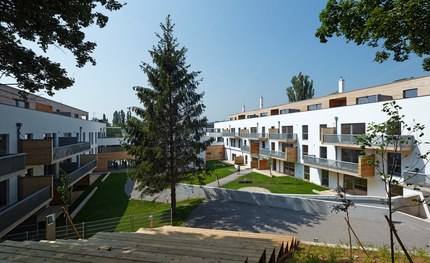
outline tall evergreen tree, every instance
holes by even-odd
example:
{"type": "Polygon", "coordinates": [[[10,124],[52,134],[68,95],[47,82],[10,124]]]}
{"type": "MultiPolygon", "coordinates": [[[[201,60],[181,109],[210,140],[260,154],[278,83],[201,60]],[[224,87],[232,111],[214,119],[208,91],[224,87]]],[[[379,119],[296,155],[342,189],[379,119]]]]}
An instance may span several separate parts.
{"type": "Polygon", "coordinates": [[[171,206],[173,215],[176,215],[176,186],[181,180],[196,176],[204,165],[204,160],[197,155],[206,148],[203,140],[204,128],[207,124],[207,118],[201,116],[205,107],[201,101],[204,94],[196,92],[201,80],[197,79],[200,72],[189,71],[190,66],[186,62],[186,55],[187,49],[180,46],[173,34],[174,25],[168,15],[165,22],[161,24],[162,34],[156,34],[159,40],[157,44],[149,52],[152,58],[153,65],[142,63],[141,68],[147,76],[149,84],[149,88],[141,87],[133,87],[143,107],[131,107],[137,117],[131,117],[127,122],[126,129],[128,136],[125,147],[131,155],[135,157],[136,163],[135,169],[129,171],[129,177],[138,182],[138,189],[142,190],[142,194],[152,194],[157,193],[167,188],[171,189],[171,206]]]}
{"type": "Polygon", "coordinates": [[[293,76],[292,81],[291,79],[292,86],[289,86],[286,90],[289,101],[289,102],[293,102],[313,98],[314,95],[313,82],[314,81],[310,80],[308,75],[304,75],[303,76],[301,72],[297,76],[293,76]]]}

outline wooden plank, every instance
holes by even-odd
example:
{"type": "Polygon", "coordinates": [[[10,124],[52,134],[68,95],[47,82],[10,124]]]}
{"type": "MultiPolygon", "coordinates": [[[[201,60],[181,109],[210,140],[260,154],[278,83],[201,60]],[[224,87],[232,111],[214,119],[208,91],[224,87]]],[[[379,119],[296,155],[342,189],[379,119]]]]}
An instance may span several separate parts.
{"type": "Polygon", "coordinates": [[[115,237],[108,235],[101,235],[98,234],[89,240],[95,239],[100,240],[105,240],[108,242],[114,238],[115,238],[115,242],[123,242],[144,243],[148,243],[157,244],[158,246],[171,245],[183,248],[192,251],[195,249],[200,249],[209,251],[213,251],[213,247],[217,247],[218,250],[223,250],[227,253],[230,253],[238,255],[243,255],[243,250],[246,250],[250,255],[254,253],[261,254],[261,249],[266,246],[272,248],[273,248],[273,244],[255,244],[232,242],[213,242],[213,240],[202,239],[196,240],[185,239],[182,237],[177,236],[175,237],[170,236],[152,235],[153,236],[145,235],[141,235],[140,238],[134,238],[130,236],[123,236],[115,235],[115,237]],[[233,252],[238,251],[240,252],[233,252]]]}

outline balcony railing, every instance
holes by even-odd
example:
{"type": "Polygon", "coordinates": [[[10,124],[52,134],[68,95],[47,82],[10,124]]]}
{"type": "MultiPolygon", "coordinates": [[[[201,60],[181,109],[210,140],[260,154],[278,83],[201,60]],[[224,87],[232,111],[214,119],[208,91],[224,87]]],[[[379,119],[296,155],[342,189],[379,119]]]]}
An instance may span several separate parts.
{"type": "Polygon", "coordinates": [[[21,153],[19,154],[14,154],[0,155],[0,177],[6,175],[16,172],[20,171],[25,170],[25,160],[26,154],[21,153]]]}
{"type": "Polygon", "coordinates": [[[331,169],[339,170],[344,171],[356,173],[358,174],[358,163],[354,163],[342,161],[328,159],[322,158],[318,158],[314,156],[310,155],[306,155],[302,157],[305,164],[313,165],[326,168],[330,170],[331,169]]]}
{"type": "Polygon", "coordinates": [[[90,150],[90,143],[88,142],[83,142],[75,144],[58,147],[53,149],[53,160],[57,160],[61,159],[90,150]]]}
{"type": "Polygon", "coordinates": [[[241,150],[245,152],[249,152],[250,150],[250,146],[246,145],[245,146],[241,146],[241,150]]]}
{"type": "Polygon", "coordinates": [[[269,139],[274,140],[291,141],[296,141],[297,139],[297,134],[293,133],[269,133],[269,139]]]}
{"type": "Polygon", "coordinates": [[[44,206],[48,204],[51,199],[51,187],[49,186],[45,188],[10,206],[0,212],[0,237],[2,236],[27,219],[30,216],[36,212],[44,206]]]}
{"type": "Polygon", "coordinates": [[[227,132],[223,131],[222,134],[223,137],[235,137],[238,135],[234,132],[227,132]]]}
{"type": "Polygon", "coordinates": [[[268,138],[268,133],[242,133],[241,132],[240,137],[244,138],[259,139],[264,139],[268,138]]]}
{"type": "MultiPolygon", "coordinates": [[[[324,134],[323,137],[323,142],[325,143],[338,144],[343,144],[352,145],[357,144],[357,137],[361,137],[363,135],[357,134],[324,134]]],[[[410,148],[413,146],[414,142],[414,136],[401,135],[399,136],[398,137],[398,141],[396,137],[395,140],[399,142],[398,148],[399,147],[406,148],[410,148]]],[[[381,144],[386,138],[387,137],[381,136],[379,137],[378,137],[372,142],[372,146],[377,146],[381,144]]],[[[395,147],[394,143],[390,143],[385,147],[395,147]]]]}
{"type": "Polygon", "coordinates": [[[271,150],[269,149],[261,148],[260,147],[259,152],[260,155],[269,156],[271,155],[271,150]]]}
{"type": "Polygon", "coordinates": [[[404,183],[409,184],[411,184],[423,187],[430,187],[430,174],[418,173],[411,171],[404,171],[403,174],[404,183]]]}
{"type": "Polygon", "coordinates": [[[76,170],[70,173],[69,174],[70,180],[70,184],[72,185],[79,181],[79,180],[97,166],[97,160],[94,160],[82,166],[76,170]]]}

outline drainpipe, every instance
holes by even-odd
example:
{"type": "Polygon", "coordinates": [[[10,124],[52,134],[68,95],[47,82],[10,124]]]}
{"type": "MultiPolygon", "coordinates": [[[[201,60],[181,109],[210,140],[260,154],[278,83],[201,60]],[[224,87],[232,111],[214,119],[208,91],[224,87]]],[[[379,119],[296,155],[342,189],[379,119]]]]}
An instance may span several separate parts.
{"type": "MultiPolygon", "coordinates": [[[[338,132],[338,117],[336,116],[334,117],[335,121],[335,133],[337,136],[338,132]]],[[[338,148],[339,147],[335,146],[335,158],[337,162],[338,159],[338,148]]],[[[337,173],[337,185],[340,186],[339,181],[339,174],[337,171],[336,175],[337,173]]]]}
{"type": "Polygon", "coordinates": [[[20,153],[21,152],[20,141],[20,137],[21,133],[20,131],[22,127],[22,123],[16,123],[17,131],[17,153],[20,153]]]}

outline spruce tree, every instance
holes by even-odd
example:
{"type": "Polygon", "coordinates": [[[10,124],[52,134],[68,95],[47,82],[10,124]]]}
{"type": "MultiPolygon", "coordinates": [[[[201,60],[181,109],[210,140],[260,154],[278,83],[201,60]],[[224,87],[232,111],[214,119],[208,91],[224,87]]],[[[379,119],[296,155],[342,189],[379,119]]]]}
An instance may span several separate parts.
{"type": "Polygon", "coordinates": [[[131,107],[137,117],[132,117],[127,121],[126,130],[128,134],[125,147],[131,155],[135,157],[136,164],[135,169],[129,171],[129,177],[138,182],[138,189],[144,194],[155,194],[167,188],[171,190],[171,202],[172,214],[176,215],[176,186],[181,180],[190,178],[197,175],[204,165],[204,160],[197,155],[205,149],[205,143],[203,139],[204,129],[207,124],[207,118],[201,116],[205,107],[201,101],[204,94],[196,91],[201,80],[198,76],[200,72],[190,71],[190,66],[186,62],[186,55],[187,49],[180,46],[173,34],[174,25],[168,15],[165,22],[161,24],[162,34],[156,34],[159,40],[157,44],[149,52],[152,58],[153,65],[146,63],[142,63],[141,68],[147,76],[149,87],[133,87],[143,107],[131,107]]]}

